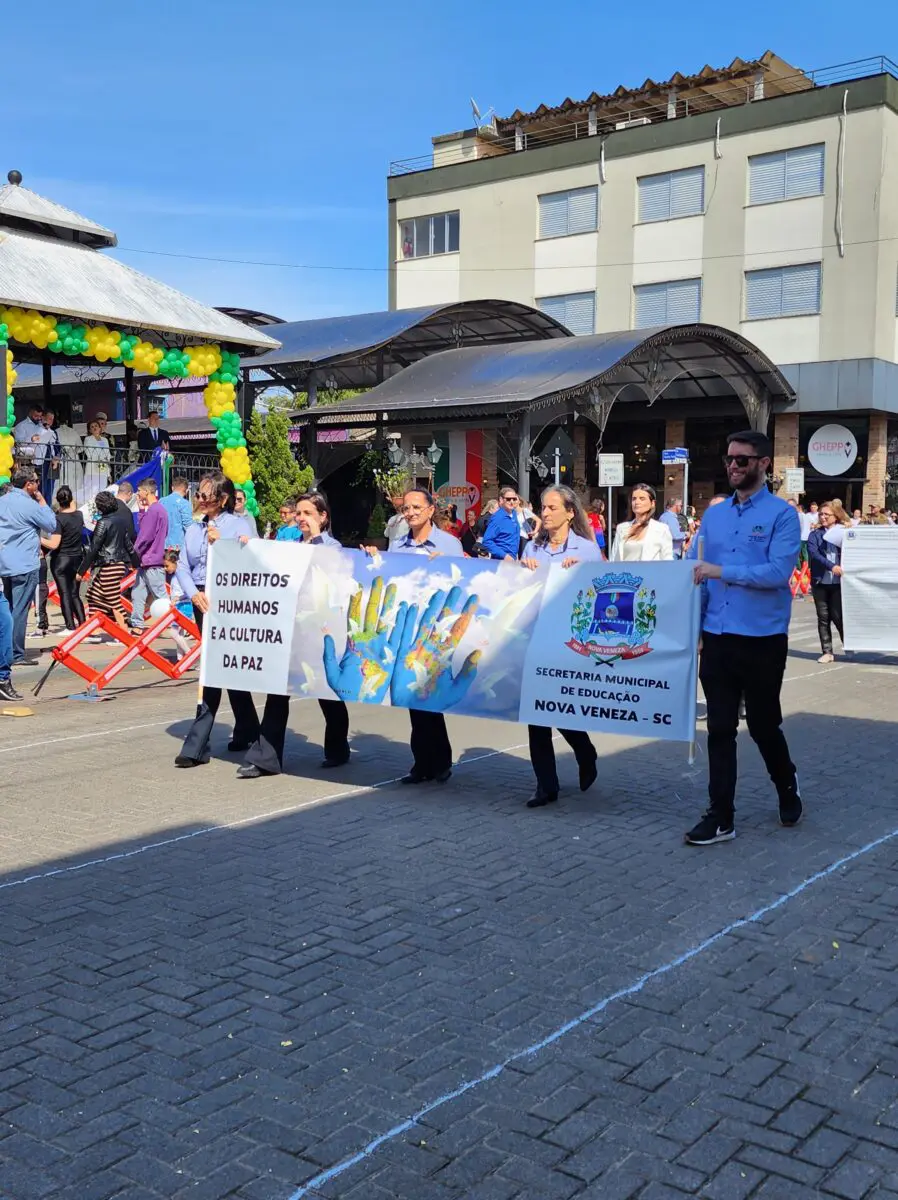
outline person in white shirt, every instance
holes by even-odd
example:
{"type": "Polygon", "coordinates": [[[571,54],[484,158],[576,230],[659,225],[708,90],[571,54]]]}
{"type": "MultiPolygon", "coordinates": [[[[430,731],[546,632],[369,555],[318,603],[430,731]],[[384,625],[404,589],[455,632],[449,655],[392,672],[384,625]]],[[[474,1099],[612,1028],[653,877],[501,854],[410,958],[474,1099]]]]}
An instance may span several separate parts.
{"type": "Polygon", "coordinates": [[[388,543],[388,549],[393,550],[400,539],[405,538],[409,531],[409,526],[402,512],[404,501],[404,495],[389,496],[390,501],[394,508],[394,513],[387,522],[384,530],[388,543]]]}
{"type": "Polygon", "coordinates": [[[28,410],[28,416],[13,427],[13,437],[16,444],[16,454],[19,459],[28,459],[39,464],[43,462],[47,440],[45,427],[43,423],[43,408],[41,404],[31,403],[28,410]]]}
{"type": "Polygon", "coordinates": [[[649,484],[637,484],[633,489],[630,500],[633,520],[619,524],[615,534],[610,560],[615,562],[648,561],[672,561],[674,556],[672,535],[670,529],[660,521],[653,519],[656,508],[656,493],[649,484]]]}

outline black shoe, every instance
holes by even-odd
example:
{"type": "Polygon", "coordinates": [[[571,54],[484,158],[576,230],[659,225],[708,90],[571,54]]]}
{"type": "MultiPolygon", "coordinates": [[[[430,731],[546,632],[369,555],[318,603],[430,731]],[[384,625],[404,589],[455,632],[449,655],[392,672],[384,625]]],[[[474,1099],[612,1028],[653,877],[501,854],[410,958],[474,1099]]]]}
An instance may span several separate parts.
{"type": "Polygon", "coordinates": [[[452,775],[452,771],[451,767],[448,767],[438,772],[432,777],[435,782],[442,784],[448,782],[452,775]]]}
{"type": "Polygon", "coordinates": [[[17,659],[13,661],[12,666],[21,667],[32,667],[39,666],[39,659],[23,657],[24,658],[17,659]]]}
{"type": "Polygon", "coordinates": [[[350,752],[348,748],[344,752],[338,755],[326,755],[319,766],[323,769],[334,769],[344,765],[350,761],[350,752]]]}
{"type": "Polygon", "coordinates": [[[779,794],[779,816],[781,824],[785,827],[793,827],[798,824],[802,816],[803,810],[797,773],[792,784],[787,790],[779,794]]]}
{"type": "Polygon", "coordinates": [[[709,809],[695,827],[685,834],[685,840],[687,844],[701,846],[711,845],[728,840],[732,840],[735,836],[735,832],[733,818],[721,818],[709,809]]]}
{"type": "Polygon", "coordinates": [[[175,766],[181,768],[190,768],[202,765],[207,765],[210,761],[210,756],[207,754],[200,759],[196,759],[182,754],[176,757],[174,761],[175,766]]]}
{"type": "Polygon", "coordinates": [[[401,778],[399,782],[404,785],[415,785],[429,781],[431,777],[422,772],[417,767],[413,767],[406,775],[401,778]]]}
{"type": "Polygon", "coordinates": [[[597,779],[597,756],[586,763],[579,764],[579,785],[582,792],[587,791],[597,779]]]}
{"type": "Polygon", "coordinates": [[[10,679],[0,681],[0,700],[10,702],[18,702],[23,700],[23,696],[17,692],[10,679]]]}
{"type": "Polygon", "coordinates": [[[254,743],[233,739],[228,742],[227,748],[229,752],[247,752],[254,743]]]}
{"type": "Polygon", "coordinates": [[[237,770],[236,777],[239,779],[254,779],[272,774],[253,764],[242,764],[237,770]]]}
{"type": "Polygon", "coordinates": [[[529,808],[533,808],[542,807],[558,801],[558,790],[546,793],[537,790],[533,797],[525,804],[529,808]]]}

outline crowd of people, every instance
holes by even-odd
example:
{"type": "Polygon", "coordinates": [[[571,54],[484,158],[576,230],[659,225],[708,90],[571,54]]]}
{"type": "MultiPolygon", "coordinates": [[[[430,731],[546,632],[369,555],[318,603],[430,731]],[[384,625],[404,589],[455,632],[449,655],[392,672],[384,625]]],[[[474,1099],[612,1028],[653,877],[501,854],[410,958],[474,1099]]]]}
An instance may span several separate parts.
{"type": "MultiPolygon", "coordinates": [[[[601,500],[586,511],[577,495],[563,484],[546,487],[537,513],[508,485],[479,517],[469,508],[463,520],[417,485],[394,499],[395,513],[386,526],[387,553],[482,557],[515,562],[532,572],[558,561],[563,570],[584,561],[661,562],[690,557],[702,597],[700,677],[707,702],[710,807],[685,840],[701,847],[734,837],[737,728],[742,711],[776,789],[782,825],[795,826],[803,813],[798,779],[781,727],[780,690],[786,659],[793,572],[807,562],[819,621],[823,661],[832,661],[832,626],[841,634],[841,529],[862,522],[881,524],[893,518],[879,511],[849,516],[837,499],[807,508],[778,498],[765,486],[773,449],[765,435],[749,431],[732,437],[724,461],[732,492],[713,497],[701,521],[673,500],[658,517],[656,492],[646,483],[631,488],[629,518],[610,531],[601,500]]],[[[122,601],[122,580],[135,569],[130,629],[142,629],[148,604],[167,596],[202,627],[209,605],[206,589],[209,547],[220,538],[246,541],[259,535],[243,494],[219,471],[203,477],[192,505],[186,479],[174,478],[169,496],[161,498],[152,478],[139,483],[136,498],[129,483],[96,492],[91,510],[92,532],[69,484],[57,487],[55,512],[42,493],[38,462],[20,468],[0,499],[0,700],[21,699],[12,684],[11,667],[24,663],[27,618],[46,562],[56,582],[66,633],[86,618],[80,586],[89,572],[87,610],[105,613],[123,629],[129,624],[122,601]]],[[[228,749],[246,754],[237,777],[252,779],[281,772],[289,708],[288,696],[266,696],[261,720],[249,692],[228,692],[235,725],[228,749]]],[[[402,784],[445,783],[451,778],[453,756],[444,714],[409,708],[411,764],[402,784]]],[[[340,546],[332,533],[330,508],[322,492],[312,491],[283,502],[275,540],[340,546]]],[[[551,728],[530,725],[527,733],[536,786],[529,808],[556,803],[560,791],[551,728]]],[[[175,765],[187,769],[205,764],[222,691],[207,687],[175,765]]],[[[319,701],[325,724],[323,768],[334,768],[350,761],[349,718],[344,697],[319,701]]],[[[587,732],[563,729],[558,731],[575,752],[581,790],[591,787],[599,775],[598,756],[587,732]]]]}

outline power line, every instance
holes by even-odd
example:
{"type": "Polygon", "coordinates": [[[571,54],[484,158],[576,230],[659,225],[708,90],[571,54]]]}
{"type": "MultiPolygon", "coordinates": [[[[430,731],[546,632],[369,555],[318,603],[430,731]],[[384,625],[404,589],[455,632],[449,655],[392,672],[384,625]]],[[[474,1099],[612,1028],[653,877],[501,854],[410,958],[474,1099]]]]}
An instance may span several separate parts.
{"type": "MultiPolygon", "coordinates": [[[[173,258],[183,260],[277,269],[366,273],[396,273],[403,262],[420,262],[422,259],[409,259],[382,267],[266,261],[181,253],[154,249],[119,247],[121,252],[173,258]]],[[[603,269],[638,266],[665,266],[697,261],[693,255],[680,258],[649,260],[631,260],[593,264],[575,264],[564,268],[527,266],[466,267],[418,267],[415,273],[449,273],[456,274],[518,272],[534,273],[558,269],[590,271],[594,274],[603,269]]],[[[819,254],[826,250],[839,250],[837,244],[833,242],[793,248],[783,251],[761,251],[746,255],[745,251],[728,254],[702,255],[702,262],[764,257],[768,255],[804,253],[819,254]]],[[[898,241],[898,236],[843,242],[844,247],[875,245],[898,241]]],[[[772,268],[782,263],[770,263],[772,268]]],[[[766,269],[761,266],[752,269],[766,269]]]]}

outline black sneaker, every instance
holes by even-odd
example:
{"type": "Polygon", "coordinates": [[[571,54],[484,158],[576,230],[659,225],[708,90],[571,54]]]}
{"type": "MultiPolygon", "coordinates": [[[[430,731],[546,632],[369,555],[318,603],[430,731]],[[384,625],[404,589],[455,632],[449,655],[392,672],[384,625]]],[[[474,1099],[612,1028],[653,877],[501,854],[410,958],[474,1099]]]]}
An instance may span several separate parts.
{"type": "Polygon", "coordinates": [[[706,846],[734,839],[735,833],[733,818],[723,819],[709,809],[695,827],[685,834],[685,842],[691,845],[706,846]]]}
{"type": "Polygon", "coordinates": [[[10,679],[0,681],[0,700],[10,702],[18,702],[23,700],[23,696],[16,691],[10,679]]]}
{"type": "Polygon", "coordinates": [[[792,784],[787,790],[779,794],[779,813],[780,823],[785,827],[795,827],[802,818],[803,809],[798,778],[796,773],[792,784]]]}

